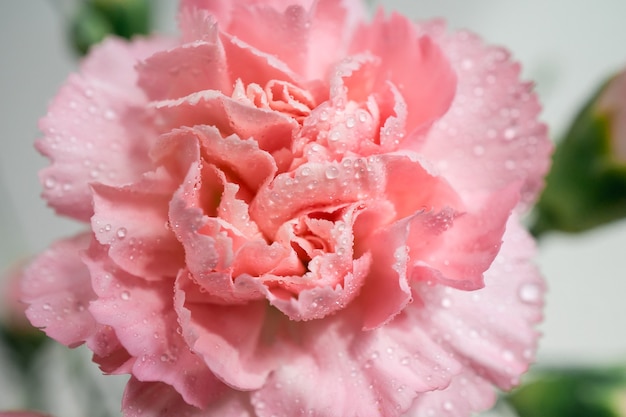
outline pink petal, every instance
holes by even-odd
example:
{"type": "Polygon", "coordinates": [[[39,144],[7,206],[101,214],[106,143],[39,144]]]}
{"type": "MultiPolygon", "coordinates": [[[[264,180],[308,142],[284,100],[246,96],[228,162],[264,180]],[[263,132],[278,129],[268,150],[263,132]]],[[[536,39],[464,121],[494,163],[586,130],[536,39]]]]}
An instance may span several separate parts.
{"type": "Polygon", "coordinates": [[[413,417],[431,417],[436,416],[459,417],[464,417],[472,415],[478,410],[487,410],[493,406],[497,398],[497,395],[491,383],[476,375],[469,367],[460,374],[455,376],[448,387],[442,390],[435,390],[421,394],[416,399],[409,410],[405,415],[413,417]]]}
{"type": "Polygon", "coordinates": [[[284,362],[271,376],[265,386],[252,395],[252,402],[259,417],[268,417],[272,415],[299,415],[303,410],[311,415],[321,416],[332,415],[351,417],[374,415],[399,416],[409,407],[417,392],[425,392],[446,387],[453,373],[458,372],[459,364],[452,359],[417,326],[406,317],[398,317],[389,325],[370,332],[354,333],[344,331],[359,325],[360,319],[345,310],[342,315],[300,324],[298,335],[297,355],[284,362]]]}
{"type": "Polygon", "coordinates": [[[439,282],[459,289],[474,290],[483,286],[483,273],[489,268],[499,251],[508,218],[519,200],[519,184],[514,184],[488,197],[479,210],[461,213],[446,209],[439,212],[431,212],[416,216],[411,222],[411,232],[408,240],[409,254],[412,261],[412,279],[439,282]]]}
{"type": "Polygon", "coordinates": [[[374,157],[370,159],[354,158],[346,158],[340,163],[329,162],[325,163],[309,163],[301,166],[295,171],[277,175],[269,185],[260,189],[251,206],[251,216],[257,223],[266,236],[272,240],[280,226],[298,214],[309,210],[366,200],[379,194],[385,178],[384,165],[378,158],[374,157]]]}
{"type": "Polygon", "coordinates": [[[462,191],[465,201],[481,190],[496,190],[516,181],[523,181],[521,196],[525,207],[533,200],[543,185],[543,178],[548,169],[552,143],[548,140],[546,125],[536,120],[541,109],[536,96],[532,91],[532,85],[519,80],[520,66],[511,61],[507,52],[499,48],[486,46],[477,36],[464,31],[453,34],[447,34],[442,24],[431,24],[420,29],[434,40],[449,58],[458,78],[456,95],[450,109],[427,135],[425,144],[420,150],[428,160],[437,161],[439,170],[452,184],[454,188],[462,191]]]}
{"type": "Polygon", "coordinates": [[[260,149],[273,153],[284,148],[291,149],[292,133],[297,124],[293,119],[274,111],[254,108],[247,103],[240,102],[215,91],[202,91],[178,100],[169,100],[152,103],[157,113],[162,119],[165,127],[173,129],[183,126],[208,125],[217,127],[223,136],[234,134],[244,139],[253,138],[258,144],[260,149]]]}
{"type": "Polygon", "coordinates": [[[112,185],[123,184],[134,180],[151,165],[147,153],[150,138],[147,115],[136,109],[145,104],[145,98],[140,89],[136,87],[135,63],[159,49],[167,46],[170,42],[159,39],[129,43],[111,39],[94,49],[81,66],[81,73],[70,76],[50,106],[49,113],[40,121],[40,128],[45,136],[36,143],[38,151],[52,160],[52,165],[42,170],[40,176],[44,189],[43,196],[57,212],[86,222],[92,214],[91,195],[88,183],[96,181],[112,185]]]}
{"type": "Polygon", "coordinates": [[[239,390],[257,389],[263,385],[279,353],[274,350],[270,356],[269,351],[263,346],[262,331],[266,319],[267,305],[263,301],[250,302],[244,305],[218,305],[200,301],[198,297],[187,302],[187,292],[193,291],[193,285],[186,274],[181,274],[177,281],[175,297],[175,306],[186,342],[200,356],[215,375],[225,383],[239,390]]]}
{"type": "Polygon", "coordinates": [[[250,193],[255,194],[261,186],[269,182],[276,171],[275,163],[268,153],[260,149],[255,140],[243,140],[234,135],[224,138],[216,128],[211,126],[198,126],[191,132],[199,137],[204,155],[203,159],[206,163],[213,164],[228,175],[230,180],[247,189],[250,193]]]}
{"type": "Polygon", "coordinates": [[[194,407],[186,403],[175,390],[168,385],[158,382],[142,382],[132,377],[127,385],[124,395],[122,406],[123,417],[204,417],[208,416],[233,417],[256,417],[251,407],[248,393],[225,389],[206,407],[201,409],[194,407]]]}
{"type": "Polygon", "coordinates": [[[508,223],[503,246],[491,267],[485,274],[486,286],[480,290],[469,292],[429,285],[422,283],[415,287],[416,294],[423,300],[423,305],[412,310],[411,314],[416,314],[420,322],[419,326],[429,331],[433,339],[443,345],[448,351],[465,364],[465,374],[460,374],[450,388],[439,393],[428,394],[425,401],[417,400],[415,407],[420,410],[418,415],[426,415],[422,407],[432,408],[435,400],[443,406],[460,410],[449,414],[461,416],[463,410],[470,406],[475,412],[491,406],[484,401],[495,398],[485,393],[487,388],[481,379],[506,390],[517,384],[519,376],[525,372],[533,358],[539,333],[533,328],[542,318],[544,284],[536,268],[529,261],[535,254],[534,243],[519,223],[515,214],[508,223]]]}
{"type": "Polygon", "coordinates": [[[233,83],[231,80],[224,49],[219,39],[215,21],[209,20],[205,22],[208,29],[204,39],[178,46],[170,50],[156,53],[138,66],[138,84],[146,93],[150,100],[177,99],[198,91],[207,90],[216,90],[226,94],[232,94],[233,83]]]}
{"type": "Polygon", "coordinates": [[[309,79],[324,78],[331,63],[344,54],[349,40],[357,22],[364,20],[366,13],[361,2],[350,0],[339,1],[331,0],[312,1],[308,0],[299,0],[286,3],[282,1],[228,1],[190,0],[181,3],[181,10],[188,13],[194,8],[200,8],[208,11],[214,15],[220,26],[221,30],[243,41],[256,50],[262,51],[279,59],[295,71],[309,79]],[[260,20],[265,25],[257,25],[260,20]]]}
{"type": "Polygon", "coordinates": [[[148,280],[158,280],[165,276],[174,277],[184,264],[184,256],[182,248],[178,243],[174,234],[167,226],[169,206],[172,190],[168,190],[171,186],[171,180],[159,170],[155,175],[147,176],[137,183],[122,187],[111,187],[100,184],[93,184],[94,215],[92,219],[92,227],[99,242],[109,246],[109,255],[114,262],[128,272],[148,280]]]}
{"type": "Polygon", "coordinates": [[[25,269],[22,284],[22,301],[29,305],[26,311],[26,315],[34,326],[41,328],[51,337],[63,344],[74,347],[81,344],[92,335],[97,324],[87,307],[96,296],[92,289],[89,272],[81,259],[81,252],[87,248],[91,239],[90,234],[86,233],[64,240],[58,241],[40,255],[30,266],[25,269]]]}
{"type": "MultiPolygon", "coordinates": [[[[319,262],[320,266],[303,279],[315,282],[330,276],[341,276],[340,283],[333,285],[324,285],[318,284],[314,287],[302,289],[298,294],[297,298],[291,297],[286,298],[276,294],[270,289],[263,288],[265,295],[272,305],[289,317],[290,320],[306,320],[320,319],[344,309],[359,293],[372,263],[371,254],[366,254],[350,262],[349,269],[345,270],[337,265],[341,263],[334,254],[325,255],[319,262]]],[[[278,281],[291,279],[291,277],[268,275],[263,277],[264,280],[272,279],[278,281]]],[[[302,280],[302,277],[293,277],[298,280],[302,280]]]]}
{"type": "Polygon", "coordinates": [[[447,58],[437,45],[428,36],[420,36],[415,29],[415,24],[403,16],[394,13],[386,19],[382,11],[375,16],[373,23],[361,25],[355,34],[350,49],[352,54],[367,52],[379,58],[379,67],[373,89],[380,91],[388,81],[396,86],[406,102],[408,111],[406,131],[410,134],[419,129],[427,128],[447,111],[455,94],[456,78],[447,58]]]}
{"type": "Polygon", "coordinates": [[[304,74],[307,62],[306,50],[308,30],[310,22],[307,10],[303,7],[296,4],[290,5],[286,8],[276,9],[263,4],[255,5],[241,5],[235,4],[232,11],[238,18],[232,19],[226,30],[230,35],[235,36],[254,48],[277,58],[288,66],[292,70],[300,74],[304,74]],[[264,21],[263,25],[256,24],[264,21]]]}
{"type": "Polygon", "coordinates": [[[372,257],[371,267],[366,284],[363,289],[359,302],[368,308],[364,308],[363,326],[366,330],[370,330],[386,323],[402,310],[412,299],[407,273],[407,266],[408,260],[406,242],[410,230],[409,225],[410,221],[407,219],[397,222],[393,225],[373,234],[367,241],[366,246],[372,257]]]}
{"type": "Polygon", "coordinates": [[[106,248],[97,245],[92,247],[86,261],[94,281],[94,287],[99,297],[91,303],[90,310],[98,322],[112,327],[121,343],[132,356],[136,358],[132,367],[132,375],[139,380],[164,382],[174,387],[183,397],[187,403],[200,407],[206,406],[221,388],[221,384],[203,364],[200,358],[190,350],[182,337],[172,299],[174,281],[149,282],[118,269],[106,256],[106,248]]]}

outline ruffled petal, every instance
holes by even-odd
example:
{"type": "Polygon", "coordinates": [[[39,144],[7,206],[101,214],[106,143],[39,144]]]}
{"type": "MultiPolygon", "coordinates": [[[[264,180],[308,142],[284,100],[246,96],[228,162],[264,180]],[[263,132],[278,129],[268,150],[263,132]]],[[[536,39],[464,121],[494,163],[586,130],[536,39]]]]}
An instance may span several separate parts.
{"type": "Polygon", "coordinates": [[[529,262],[535,252],[534,242],[520,224],[517,216],[513,215],[508,223],[503,245],[497,257],[485,275],[485,287],[477,291],[469,292],[422,283],[414,286],[416,294],[424,303],[410,312],[418,317],[420,327],[427,330],[435,342],[439,343],[455,357],[464,364],[465,373],[458,376],[451,387],[439,393],[427,394],[424,400],[418,399],[414,406],[418,416],[429,416],[427,410],[433,408],[436,415],[465,416],[468,408],[477,411],[490,407],[486,400],[494,400],[495,396],[489,394],[484,381],[489,385],[496,385],[503,389],[509,389],[519,382],[519,376],[526,371],[533,358],[539,334],[534,327],[542,318],[544,283],[536,267],[529,262]],[[446,414],[441,413],[442,407],[446,414]]]}
{"type": "Polygon", "coordinates": [[[22,301],[29,305],[25,313],[33,325],[43,329],[47,335],[65,345],[74,347],[80,345],[94,333],[94,329],[98,326],[88,309],[89,303],[97,297],[92,288],[89,272],[81,258],[81,252],[87,248],[91,239],[91,234],[85,233],[72,238],[58,241],[38,257],[24,272],[22,284],[22,301]]]}
{"type": "Polygon", "coordinates": [[[149,116],[139,107],[145,105],[145,98],[141,90],[135,85],[136,77],[133,67],[139,61],[171,43],[160,39],[140,40],[129,43],[114,39],[110,39],[92,51],[81,67],[81,74],[72,74],[51,104],[47,115],[40,122],[40,128],[45,136],[36,143],[38,150],[53,162],[39,173],[44,188],[43,196],[58,213],[86,222],[92,214],[90,182],[98,182],[111,185],[119,185],[134,181],[152,165],[147,153],[153,129],[150,125],[149,116]]]}
{"type": "Polygon", "coordinates": [[[253,138],[258,144],[259,148],[272,154],[282,149],[291,149],[292,133],[297,124],[292,119],[274,111],[256,108],[245,102],[241,102],[228,97],[217,91],[202,91],[178,100],[169,100],[152,103],[157,114],[161,117],[164,128],[174,129],[183,126],[209,125],[217,127],[222,135],[227,136],[234,134],[244,139],[253,138]]]}
{"type": "Polygon", "coordinates": [[[134,377],[143,381],[160,381],[173,386],[182,396],[187,403],[204,408],[221,389],[221,384],[203,363],[200,358],[190,350],[182,337],[173,303],[173,279],[169,286],[159,282],[149,282],[120,270],[106,257],[106,248],[96,244],[91,247],[86,261],[93,279],[98,298],[91,303],[90,310],[99,323],[105,324],[113,328],[121,343],[132,356],[136,358],[131,371],[134,377]]]}
{"type": "Polygon", "coordinates": [[[519,184],[514,184],[487,197],[478,211],[459,213],[445,208],[439,212],[431,212],[415,217],[411,223],[411,232],[407,242],[412,263],[411,268],[412,279],[424,281],[439,282],[459,289],[474,290],[483,286],[483,273],[489,268],[500,249],[506,224],[511,212],[519,201],[519,184]]]}
{"type": "Polygon", "coordinates": [[[373,82],[374,90],[381,90],[389,82],[396,86],[406,102],[407,108],[406,130],[409,135],[417,130],[422,131],[427,128],[447,111],[455,95],[456,87],[456,77],[445,54],[431,38],[421,35],[416,31],[414,23],[404,16],[395,13],[386,18],[381,10],[371,23],[361,25],[355,34],[350,49],[351,54],[367,52],[379,58],[378,69],[373,82]]]}
{"type": "Polygon", "coordinates": [[[109,255],[116,264],[131,274],[150,280],[158,280],[164,277],[175,277],[179,269],[184,266],[184,256],[182,248],[178,243],[174,234],[168,225],[169,200],[173,191],[170,178],[161,170],[155,173],[144,176],[141,181],[124,187],[111,187],[100,184],[92,185],[95,216],[90,220],[97,239],[101,244],[109,246],[109,255]]]}
{"type": "Polygon", "coordinates": [[[176,391],[166,384],[158,382],[143,382],[131,377],[125,390],[122,405],[123,417],[205,417],[211,415],[227,417],[256,417],[249,402],[249,394],[245,392],[238,392],[226,389],[206,407],[201,409],[188,405],[176,391]]]}
{"type": "MultiPolygon", "coordinates": [[[[277,58],[306,79],[324,78],[330,65],[344,55],[357,22],[364,20],[366,12],[362,2],[351,0],[298,0],[289,2],[279,1],[227,1],[189,0],[181,3],[181,14],[189,13],[195,8],[205,10],[215,16],[221,30],[241,40],[252,48],[277,58]],[[265,24],[259,25],[259,20],[265,24]]],[[[183,24],[182,29],[185,34],[189,29],[183,24]]]]}
{"type": "Polygon", "coordinates": [[[297,171],[277,175],[269,185],[260,189],[251,205],[251,216],[257,223],[267,237],[273,238],[280,226],[300,213],[313,209],[362,201],[380,194],[385,182],[385,175],[384,166],[380,159],[374,157],[369,159],[359,158],[346,158],[342,162],[310,163],[300,166],[297,171]]]}
{"type": "Polygon", "coordinates": [[[531,84],[519,81],[520,66],[509,58],[508,52],[501,48],[486,46],[476,35],[463,31],[449,35],[442,24],[435,23],[419,29],[434,39],[448,57],[457,75],[458,83],[455,97],[450,109],[433,127],[420,150],[428,160],[436,161],[438,169],[467,200],[482,190],[497,190],[513,182],[522,181],[521,197],[523,204],[517,209],[524,210],[543,186],[543,178],[549,167],[552,144],[548,139],[546,125],[538,121],[540,106],[531,84]]]}
{"type": "Polygon", "coordinates": [[[301,324],[297,335],[300,347],[308,347],[276,369],[263,388],[252,394],[252,402],[259,417],[268,417],[274,415],[298,415],[302,413],[317,416],[335,415],[349,417],[366,416],[370,415],[399,416],[410,406],[417,392],[425,392],[446,387],[452,375],[458,371],[460,365],[450,357],[417,326],[406,317],[400,316],[383,328],[370,332],[355,333],[344,331],[359,325],[360,319],[344,310],[341,315],[301,324]]]}
{"type": "Polygon", "coordinates": [[[262,301],[250,302],[244,305],[222,305],[207,303],[201,296],[188,275],[183,273],[178,277],[175,295],[175,304],[183,334],[191,349],[202,357],[209,369],[223,382],[239,390],[247,390],[258,389],[263,385],[277,358],[275,350],[271,355],[264,345],[262,329],[267,318],[267,303],[262,301]]]}
{"type": "Polygon", "coordinates": [[[149,58],[138,67],[138,84],[146,93],[150,100],[156,100],[177,99],[198,91],[207,90],[216,90],[226,94],[232,94],[233,85],[230,76],[223,46],[219,40],[214,22],[206,22],[214,27],[214,34],[210,35],[211,41],[199,41],[179,46],[167,51],[159,52],[149,58]]]}

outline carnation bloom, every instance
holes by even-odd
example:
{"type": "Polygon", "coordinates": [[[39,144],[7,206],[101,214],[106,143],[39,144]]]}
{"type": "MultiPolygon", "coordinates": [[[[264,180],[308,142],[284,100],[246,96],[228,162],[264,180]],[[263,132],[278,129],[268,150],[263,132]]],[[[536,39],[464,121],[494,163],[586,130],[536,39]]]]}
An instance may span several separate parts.
{"type": "Polygon", "coordinates": [[[45,135],[36,145],[53,163],[41,172],[45,198],[58,213],[89,223],[89,232],[53,244],[25,272],[24,287],[30,321],[69,347],[86,342],[104,373],[131,375],[123,400],[124,416],[465,416],[494,403],[494,385],[505,389],[514,385],[533,357],[537,333],[532,326],[541,318],[543,282],[530,260],[535,247],[517,219],[540,190],[551,150],[544,125],[537,121],[539,106],[529,84],[519,82],[519,68],[503,49],[486,46],[471,32],[448,33],[441,21],[416,25],[401,15],[378,13],[368,22],[359,0],[312,0],[186,0],[179,9],[180,39],[110,40],[95,48],[62,88],[40,125],[45,135]]]}

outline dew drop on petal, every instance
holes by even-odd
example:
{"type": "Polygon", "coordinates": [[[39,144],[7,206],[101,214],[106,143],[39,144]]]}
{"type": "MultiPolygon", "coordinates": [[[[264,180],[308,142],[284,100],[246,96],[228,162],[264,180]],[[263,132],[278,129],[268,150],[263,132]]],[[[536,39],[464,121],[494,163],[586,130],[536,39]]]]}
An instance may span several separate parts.
{"type": "Polygon", "coordinates": [[[54,178],[50,177],[49,177],[45,179],[44,184],[45,188],[50,189],[54,188],[56,185],[56,181],[54,178]]]}
{"type": "Polygon", "coordinates": [[[518,294],[521,301],[528,304],[535,304],[540,302],[541,294],[541,290],[537,284],[533,283],[527,283],[522,285],[519,289],[518,294]]]}
{"type": "Polygon", "coordinates": [[[45,311],[51,311],[52,309],[51,305],[49,303],[45,303],[42,305],[42,309],[45,311]]]}
{"type": "Polygon", "coordinates": [[[503,135],[505,140],[509,141],[515,138],[516,136],[516,132],[514,128],[508,128],[504,130],[503,135]]]}
{"type": "Polygon", "coordinates": [[[123,291],[120,296],[122,300],[127,301],[130,299],[130,293],[127,291],[123,291]]]}
{"type": "Polygon", "coordinates": [[[515,358],[514,353],[509,350],[505,350],[502,352],[502,356],[504,360],[508,362],[512,362],[515,358]]]}
{"type": "Polygon", "coordinates": [[[473,152],[475,156],[480,156],[484,154],[485,152],[485,148],[481,145],[477,145],[473,147],[473,152]]]}
{"type": "Polygon", "coordinates": [[[325,174],[326,178],[330,179],[334,179],[338,177],[339,175],[339,171],[337,167],[333,166],[328,166],[325,172],[325,174]]]}
{"type": "Polygon", "coordinates": [[[127,233],[127,229],[123,227],[122,227],[117,230],[116,234],[119,239],[121,239],[125,238],[127,233]]]}
{"type": "Polygon", "coordinates": [[[108,120],[114,120],[116,117],[116,115],[114,111],[110,109],[107,109],[104,113],[104,118],[108,120]]]}

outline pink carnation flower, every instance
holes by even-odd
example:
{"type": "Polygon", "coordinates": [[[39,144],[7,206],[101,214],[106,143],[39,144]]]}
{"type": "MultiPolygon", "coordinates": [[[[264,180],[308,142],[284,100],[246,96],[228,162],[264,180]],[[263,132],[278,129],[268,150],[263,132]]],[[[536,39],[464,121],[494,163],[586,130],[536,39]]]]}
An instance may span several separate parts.
{"type": "Polygon", "coordinates": [[[440,21],[416,25],[401,15],[379,13],[369,22],[358,0],[186,0],[179,11],[181,39],[108,40],[94,50],[61,89],[41,125],[44,135],[36,147],[53,161],[41,174],[45,198],[58,213],[89,223],[91,231],[53,244],[25,273],[24,290],[30,321],[69,347],[87,343],[104,373],[131,375],[123,401],[124,416],[466,416],[493,404],[495,387],[512,388],[533,357],[542,305],[543,281],[530,261],[535,247],[517,219],[541,188],[551,149],[545,126],[538,121],[539,105],[530,85],[519,81],[519,68],[503,49],[486,46],[471,32],[448,33],[440,21]]]}

